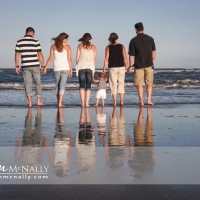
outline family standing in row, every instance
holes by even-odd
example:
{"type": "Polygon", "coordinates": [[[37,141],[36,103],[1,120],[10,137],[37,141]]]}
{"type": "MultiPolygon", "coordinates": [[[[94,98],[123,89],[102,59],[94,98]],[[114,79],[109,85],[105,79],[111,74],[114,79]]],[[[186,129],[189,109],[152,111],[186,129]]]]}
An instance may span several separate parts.
{"type": "MultiPolygon", "coordinates": [[[[107,65],[109,69],[109,82],[112,98],[113,96],[113,105],[116,106],[117,98],[117,92],[120,96],[120,106],[124,106],[124,96],[125,92],[124,88],[125,72],[131,72],[133,66],[134,68],[134,84],[137,88],[140,103],[138,105],[144,105],[143,96],[143,85],[145,80],[147,95],[147,104],[152,105],[154,104],[151,100],[153,85],[153,62],[156,56],[156,49],[154,39],[143,32],[144,28],[142,22],[135,24],[135,28],[137,36],[130,41],[128,55],[129,53],[129,66],[128,62],[124,45],[118,43],[118,35],[115,33],[111,33],[109,39],[108,38],[110,44],[106,47],[105,54],[105,58],[102,72],[98,76],[98,80],[94,78],[96,62],[96,46],[91,43],[92,36],[88,33],[86,33],[78,40],[80,43],[77,48],[76,59],[76,74],[78,77],[80,86],[79,89],[80,98],[82,107],[87,106],[88,108],[91,94],[91,85],[92,81],[98,83],[98,90],[96,94],[96,102],[95,106],[98,106],[99,99],[102,99],[102,104],[104,107],[104,101],[106,97],[106,83],[107,79],[105,75],[107,65]]],[[[45,66],[44,64],[44,60],[39,41],[34,38],[35,32],[31,26],[26,29],[26,35],[17,42],[15,50],[15,57],[16,73],[20,74],[19,59],[21,54],[21,63],[22,73],[24,80],[26,96],[28,100],[28,106],[32,107],[32,77],[35,82],[36,88],[37,105],[44,105],[41,99],[41,73],[45,74],[53,58],[54,61],[53,66],[56,84],[56,92],[58,104],[58,107],[63,107],[62,103],[64,95],[66,82],[68,77],[72,78],[72,66],[71,49],[67,42],[69,36],[65,33],[62,33],[55,38],[51,39],[55,42],[50,49],[50,54],[45,66]],[[42,67],[40,68],[40,63],[42,67]]]]}

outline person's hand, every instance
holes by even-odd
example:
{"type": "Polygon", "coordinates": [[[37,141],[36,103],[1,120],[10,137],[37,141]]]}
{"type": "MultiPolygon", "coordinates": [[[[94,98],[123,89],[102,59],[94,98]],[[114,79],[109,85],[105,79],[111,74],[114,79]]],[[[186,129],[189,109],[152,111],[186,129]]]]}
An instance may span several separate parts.
{"type": "Polygon", "coordinates": [[[17,67],[16,66],[15,71],[18,75],[20,73],[20,69],[21,68],[17,67]]]}
{"type": "Polygon", "coordinates": [[[44,74],[46,74],[47,70],[46,67],[42,67],[41,69],[41,73],[44,74]]]}
{"type": "Polygon", "coordinates": [[[130,65],[127,69],[127,71],[129,74],[132,70],[132,67],[130,65]]]}
{"type": "Polygon", "coordinates": [[[68,77],[71,78],[72,76],[72,70],[70,70],[69,73],[68,77]]]}

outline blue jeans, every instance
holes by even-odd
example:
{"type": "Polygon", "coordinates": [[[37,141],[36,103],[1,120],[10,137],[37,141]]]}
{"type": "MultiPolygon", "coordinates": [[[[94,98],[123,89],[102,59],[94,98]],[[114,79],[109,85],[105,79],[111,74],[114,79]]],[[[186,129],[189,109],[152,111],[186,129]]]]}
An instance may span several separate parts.
{"type": "Polygon", "coordinates": [[[81,69],[80,71],[79,69],[78,75],[80,87],[80,89],[91,90],[92,74],[92,70],[90,69],[81,69]]]}
{"type": "Polygon", "coordinates": [[[63,70],[59,71],[54,71],[55,78],[56,84],[56,94],[58,95],[60,94],[64,95],[65,91],[65,87],[69,72],[69,70],[63,70]]]}
{"type": "Polygon", "coordinates": [[[32,96],[32,77],[35,83],[36,91],[36,97],[41,97],[41,82],[40,67],[25,67],[27,68],[22,68],[22,74],[24,79],[25,89],[26,96],[32,96]]]}

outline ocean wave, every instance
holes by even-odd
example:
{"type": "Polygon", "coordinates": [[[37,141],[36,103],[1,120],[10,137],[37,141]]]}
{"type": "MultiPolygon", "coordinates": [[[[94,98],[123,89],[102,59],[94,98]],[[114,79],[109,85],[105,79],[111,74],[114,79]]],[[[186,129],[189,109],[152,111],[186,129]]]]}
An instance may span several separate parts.
{"type": "MultiPolygon", "coordinates": [[[[200,89],[200,81],[198,80],[183,80],[171,81],[169,80],[165,83],[158,83],[154,84],[154,89],[200,89]]],[[[14,83],[4,84],[6,83],[1,83],[0,86],[0,90],[24,90],[24,84],[14,83]]],[[[79,90],[79,83],[70,83],[66,84],[66,89],[69,90],[79,90]]],[[[51,84],[42,84],[42,89],[45,90],[55,90],[55,86],[56,87],[54,83],[49,83],[51,84]]],[[[125,89],[130,89],[134,87],[134,86],[133,82],[126,82],[125,85],[125,89]]],[[[92,89],[95,90],[96,90],[97,87],[96,84],[92,84],[92,89]]],[[[109,83],[107,83],[107,90],[109,87],[109,83]]],[[[32,88],[34,89],[35,87],[33,84],[32,88]]]]}
{"type": "Polygon", "coordinates": [[[200,69],[162,69],[164,70],[160,69],[155,69],[154,72],[154,74],[163,73],[190,73],[195,72],[196,73],[200,72],[200,69]]]}

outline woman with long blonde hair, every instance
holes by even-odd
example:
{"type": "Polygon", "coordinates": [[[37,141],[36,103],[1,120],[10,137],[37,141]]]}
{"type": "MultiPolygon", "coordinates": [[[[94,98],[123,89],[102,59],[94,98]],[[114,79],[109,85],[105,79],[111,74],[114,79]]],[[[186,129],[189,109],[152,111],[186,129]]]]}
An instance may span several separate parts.
{"type": "Polygon", "coordinates": [[[63,106],[62,102],[64,97],[65,89],[66,82],[68,77],[71,78],[72,76],[72,66],[71,49],[69,45],[67,43],[69,35],[65,33],[60,33],[56,38],[52,38],[52,41],[53,39],[55,43],[51,46],[50,50],[50,54],[45,67],[43,71],[43,73],[46,73],[46,71],[50,64],[53,58],[54,58],[54,64],[53,66],[56,84],[56,89],[57,101],[58,107],[63,107],[63,106]]]}

